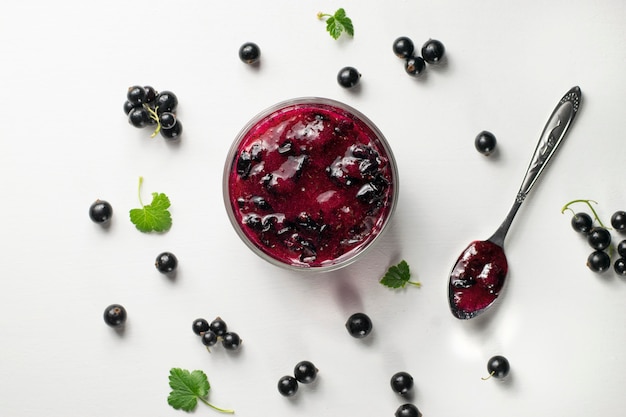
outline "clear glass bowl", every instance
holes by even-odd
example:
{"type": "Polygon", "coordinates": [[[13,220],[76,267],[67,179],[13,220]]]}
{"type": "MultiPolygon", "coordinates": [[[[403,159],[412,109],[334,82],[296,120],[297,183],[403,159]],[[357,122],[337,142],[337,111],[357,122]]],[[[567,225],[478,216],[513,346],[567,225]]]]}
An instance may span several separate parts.
{"type": "Polygon", "coordinates": [[[388,224],[395,209],[398,195],[398,171],[392,152],[382,133],[367,117],[348,105],[326,98],[306,97],[293,99],[276,104],[257,115],[240,131],[230,149],[224,168],[223,191],[226,209],[230,220],[237,234],[253,252],[273,264],[293,270],[320,271],[334,270],[349,264],[364,254],[380,236],[388,224]]]}

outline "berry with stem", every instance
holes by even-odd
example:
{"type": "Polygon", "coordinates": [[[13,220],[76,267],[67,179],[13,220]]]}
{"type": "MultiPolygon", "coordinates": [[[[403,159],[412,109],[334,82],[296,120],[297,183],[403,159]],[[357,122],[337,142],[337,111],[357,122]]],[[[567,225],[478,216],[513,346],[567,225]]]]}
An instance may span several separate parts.
{"type": "Polygon", "coordinates": [[[315,365],[311,362],[305,360],[298,363],[294,368],[294,376],[297,381],[301,383],[307,384],[313,382],[316,378],[318,371],[315,365]]]}
{"type": "Polygon", "coordinates": [[[208,321],[202,318],[197,318],[199,319],[194,320],[192,324],[192,328],[193,332],[197,335],[201,335],[209,330],[209,325],[208,321]]]}
{"type": "Polygon", "coordinates": [[[591,203],[598,204],[596,201],[588,199],[577,199],[569,202],[562,207],[561,212],[562,214],[567,210],[571,211],[573,214],[577,214],[569,207],[572,205],[578,203],[582,203],[587,205],[590,209],[593,215],[593,219],[598,222],[599,226],[606,228],[606,227],[602,222],[599,217],[596,211],[591,203]]]}
{"type": "Polygon", "coordinates": [[[201,334],[201,341],[207,348],[210,352],[209,348],[217,343],[218,339],[217,335],[213,332],[209,330],[205,331],[201,334]]]}
{"type": "Polygon", "coordinates": [[[487,377],[481,378],[484,380],[494,377],[500,379],[505,378],[509,374],[510,368],[510,364],[507,358],[501,355],[497,355],[492,357],[488,360],[487,367],[489,374],[487,377]]]}
{"type": "Polygon", "coordinates": [[[242,341],[240,337],[237,333],[233,332],[226,332],[222,337],[222,344],[225,349],[230,350],[235,350],[239,349],[240,345],[241,345],[242,341]]]}
{"type": "Polygon", "coordinates": [[[360,79],[361,75],[356,68],[348,66],[343,68],[338,72],[337,79],[339,85],[345,88],[352,88],[358,84],[360,79]]]}
{"type": "Polygon", "coordinates": [[[220,317],[216,317],[214,320],[209,323],[209,329],[214,332],[217,336],[223,336],[226,334],[227,330],[227,325],[225,321],[220,317]]]}
{"type": "Polygon", "coordinates": [[[580,212],[574,214],[571,221],[571,225],[573,229],[577,232],[581,233],[586,234],[590,231],[593,225],[593,220],[590,215],[584,212],[580,212]]]}

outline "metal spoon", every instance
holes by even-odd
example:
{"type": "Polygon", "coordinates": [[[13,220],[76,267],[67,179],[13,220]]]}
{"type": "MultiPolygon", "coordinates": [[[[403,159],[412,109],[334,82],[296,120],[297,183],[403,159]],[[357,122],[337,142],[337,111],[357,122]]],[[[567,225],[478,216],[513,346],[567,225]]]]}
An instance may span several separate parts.
{"type": "Polygon", "coordinates": [[[449,301],[452,314],[459,319],[470,319],[483,312],[494,303],[503,287],[508,270],[508,266],[503,247],[505,238],[513,220],[521,205],[563,140],[572,122],[578,111],[581,100],[581,89],[577,86],[571,89],[565,94],[556,107],[547,122],[541,135],[513,205],[503,222],[491,237],[485,241],[473,241],[461,254],[451,271],[449,283],[449,301]]]}

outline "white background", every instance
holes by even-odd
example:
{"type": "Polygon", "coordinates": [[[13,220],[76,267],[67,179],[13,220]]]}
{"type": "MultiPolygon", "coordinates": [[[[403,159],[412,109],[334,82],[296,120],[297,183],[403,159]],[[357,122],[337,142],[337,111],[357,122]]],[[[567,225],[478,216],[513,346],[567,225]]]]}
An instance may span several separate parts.
{"type": "MultiPolygon", "coordinates": [[[[624,174],[626,115],[626,5],[623,0],[341,1],[103,1],[25,1],[7,3],[0,14],[0,190],[2,227],[0,231],[0,415],[5,416],[184,416],[166,403],[170,367],[205,370],[213,387],[208,398],[217,405],[236,409],[237,416],[391,416],[403,401],[389,389],[389,377],[401,369],[415,376],[414,402],[426,416],[623,416],[626,378],[626,280],[611,271],[597,276],[584,266],[590,248],[569,226],[570,215],[559,212],[566,201],[591,198],[605,224],[615,210],[626,209],[624,174]],[[340,100],[364,112],[385,134],[399,162],[401,195],[393,224],[369,256],[342,270],[318,276],[288,272],[262,261],[239,240],[227,219],[222,198],[222,170],[228,148],[241,127],[258,112],[279,101],[300,96],[320,96],[340,100]],[[546,119],[562,95],[575,84],[581,86],[584,102],[566,142],[518,213],[506,241],[510,275],[501,303],[477,320],[460,322],[451,315],[447,304],[447,275],[457,256],[471,240],[488,238],[507,214],[546,119]],[[127,124],[122,108],[127,88],[137,83],[177,93],[184,136],[177,146],[127,124]],[[418,80],[408,77],[390,45],[400,35],[410,36],[418,46],[432,36],[446,44],[448,63],[418,80]],[[172,201],[173,228],[163,235],[141,234],[128,220],[128,210],[137,206],[137,177],[144,176],[144,200],[154,191],[166,193],[172,201]],[[190,328],[193,318],[222,316],[245,341],[239,354],[216,347],[209,355],[190,328]],[[317,384],[304,386],[292,400],[278,395],[276,381],[302,359],[312,360],[320,370],[317,384]],[[423,286],[394,292],[377,283],[387,267],[405,258],[423,286]],[[333,40],[315,15],[320,10],[331,13],[343,6],[354,23],[356,37],[333,40]],[[343,326],[348,315],[363,310],[375,323],[369,339],[351,339],[343,326]],[[484,381],[487,359],[496,353],[509,357],[512,369],[508,382],[484,381]],[[88,207],[97,198],[109,200],[115,209],[111,227],[105,230],[88,220],[88,207]],[[123,303],[130,317],[122,336],[103,323],[102,311],[109,303],[123,303]],[[157,253],[172,250],[181,262],[176,280],[169,280],[152,266],[157,253]],[[472,139],[482,130],[490,130],[498,137],[498,153],[488,158],[475,151],[472,139]],[[262,64],[254,69],[238,61],[237,50],[244,41],[255,41],[262,49],[262,64]],[[342,90],[334,79],[344,65],[356,66],[362,74],[360,90],[342,90]]],[[[196,415],[218,415],[200,403],[196,415]]]]}

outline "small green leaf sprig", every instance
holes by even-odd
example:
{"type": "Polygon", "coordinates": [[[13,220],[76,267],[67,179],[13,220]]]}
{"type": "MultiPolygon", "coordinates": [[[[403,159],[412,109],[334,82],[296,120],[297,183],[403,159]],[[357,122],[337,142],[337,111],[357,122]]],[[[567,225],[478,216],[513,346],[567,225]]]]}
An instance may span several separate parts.
{"type": "Polygon", "coordinates": [[[403,288],[407,285],[411,285],[417,287],[421,287],[421,283],[416,281],[410,281],[411,274],[410,269],[408,264],[404,259],[396,265],[392,265],[387,271],[385,275],[381,278],[380,283],[385,286],[396,289],[403,288]]]}
{"type": "Polygon", "coordinates": [[[164,232],[169,230],[172,225],[172,219],[169,211],[170,201],[167,195],[163,193],[152,193],[152,201],[149,205],[144,205],[141,198],[141,189],[143,182],[143,177],[139,177],[138,193],[139,201],[141,208],[131,209],[129,213],[131,222],[142,232],[164,232]]]}
{"type": "Polygon", "coordinates": [[[326,28],[332,38],[336,40],[345,32],[348,35],[352,37],[354,36],[354,29],[352,21],[347,15],[343,8],[338,8],[333,15],[320,12],[319,11],[317,15],[318,19],[326,21],[326,28]]]}
{"type": "Polygon", "coordinates": [[[169,385],[172,390],[169,395],[167,400],[169,405],[176,409],[181,409],[188,412],[193,410],[196,406],[199,400],[208,406],[221,413],[234,414],[234,410],[218,407],[208,402],[206,398],[211,388],[206,374],[200,370],[189,371],[181,368],[171,368],[169,378],[169,385]]]}

